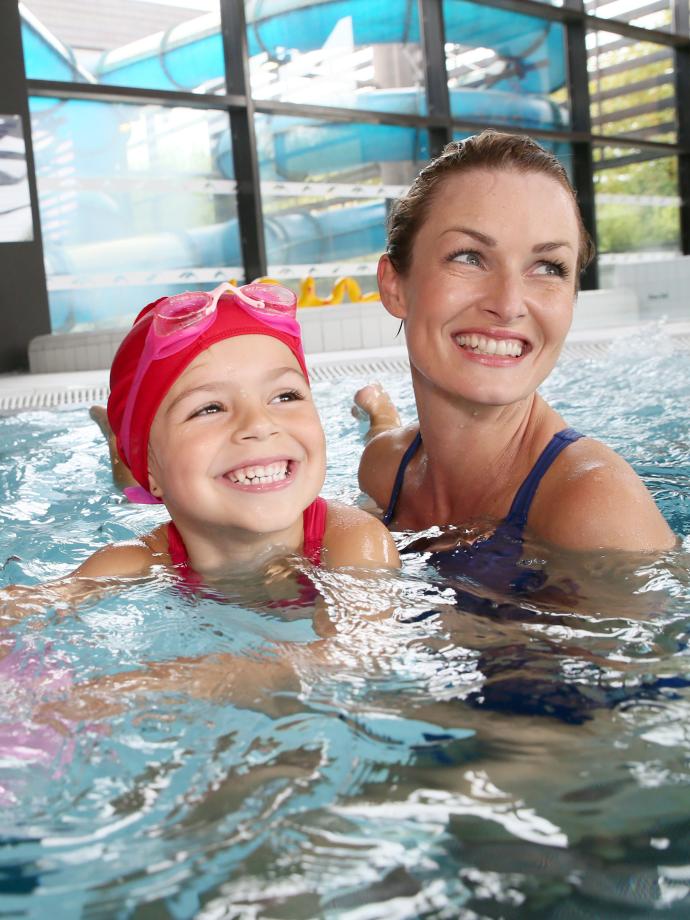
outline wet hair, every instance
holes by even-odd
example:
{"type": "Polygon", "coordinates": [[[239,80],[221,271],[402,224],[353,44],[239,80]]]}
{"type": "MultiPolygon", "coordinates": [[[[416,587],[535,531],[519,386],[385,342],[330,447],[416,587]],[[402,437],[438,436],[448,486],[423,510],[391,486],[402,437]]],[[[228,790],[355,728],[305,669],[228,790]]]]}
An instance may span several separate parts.
{"type": "Polygon", "coordinates": [[[387,255],[398,274],[405,274],[410,267],[415,238],[424,222],[445,180],[451,176],[477,170],[514,170],[519,172],[543,174],[555,180],[567,191],[572,200],[579,228],[579,247],[577,263],[577,275],[583,272],[593,259],[595,252],[594,245],[584,225],[575,193],[564,168],[556,157],[528,136],[486,130],[463,141],[455,141],[447,144],[442,153],[422,169],[405,195],[394,204],[388,219],[388,236],[387,255]]]}

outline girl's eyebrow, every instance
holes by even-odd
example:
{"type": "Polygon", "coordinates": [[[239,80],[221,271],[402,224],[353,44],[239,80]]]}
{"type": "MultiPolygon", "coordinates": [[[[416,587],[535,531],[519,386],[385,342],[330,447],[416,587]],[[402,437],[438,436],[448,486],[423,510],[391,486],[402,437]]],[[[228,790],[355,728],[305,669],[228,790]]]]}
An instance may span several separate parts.
{"type": "MultiPolygon", "coordinates": [[[[207,392],[216,394],[227,385],[227,380],[217,380],[215,381],[206,381],[198,385],[193,385],[186,388],[179,393],[172,401],[166,410],[166,414],[170,413],[176,405],[188,397],[197,395],[207,392]]],[[[277,367],[267,373],[266,379],[269,383],[287,374],[296,374],[303,382],[307,382],[300,370],[289,366],[277,367]]]]}

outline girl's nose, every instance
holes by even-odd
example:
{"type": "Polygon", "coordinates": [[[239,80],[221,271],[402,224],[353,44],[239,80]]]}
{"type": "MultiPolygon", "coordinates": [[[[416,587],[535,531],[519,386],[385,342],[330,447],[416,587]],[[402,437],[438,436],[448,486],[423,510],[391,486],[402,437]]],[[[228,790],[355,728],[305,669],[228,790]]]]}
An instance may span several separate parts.
{"type": "Polygon", "coordinates": [[[235,418],[235,426],[233,434],[233,438],[241,441],[249,439],[260,440],[265,440],[278,433],[279,427],[264,406],[256,404],[246,404],[237,410],[235,418]]]}

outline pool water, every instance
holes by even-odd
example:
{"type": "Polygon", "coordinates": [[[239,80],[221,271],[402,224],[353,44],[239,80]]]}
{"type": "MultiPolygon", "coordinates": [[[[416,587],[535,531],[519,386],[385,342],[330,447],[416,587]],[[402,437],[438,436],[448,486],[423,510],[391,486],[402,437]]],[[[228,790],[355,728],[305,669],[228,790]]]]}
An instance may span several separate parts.
{"type": "MultiPolygon", "coordinates": [[[[402,573],[363,580],[354,573],[311,572],[336,635],[317,645],[311,606],[272,606],[260,585],[243,584],[225,601],[183,591],[169,576],[157,575],[70,614],[37,615],[0,633],[0,916],[40,918],[411,918],[571,918],[690,917],[690,583],[690,440],[686,421],[690,354],[675,351],[660,327],[616,343],[602,359],[565,359],[542,391],[574,428],[606,440],[638,469],[679,538],[679,548],[660,557],[561,553],[529,543],[525,554],[548,575],[539,592],[516,600],[473,584],[442,582],[421,554],[406,556],[402,573]],[[171,689],[135,696],[120,687],[114,714],[86,711],[80,721],[44,715],[82,683],[167,661],[223,653],[258,662],[278,652],[288,655],[299,676],[300,688],[243,702],[201,698],[171,689]]],[[[51,413],[35,412],[0,419],[0,558],[4,583],[33,583],[65,574],[97,547],[141,533],[165,518],[163,509],[127,505],[111,485],[105,444],[84,408],[51,413]]],[[[365,381],[348,379],[340,385],[316,384],[315,392],[332,448],[325,495],[357,501],[356,473],[362,431],[349,411],[349,395],[365,381]]],[[[408,419],[415,409],[408,382],[399,376],[384,379],[408,419]]]]}

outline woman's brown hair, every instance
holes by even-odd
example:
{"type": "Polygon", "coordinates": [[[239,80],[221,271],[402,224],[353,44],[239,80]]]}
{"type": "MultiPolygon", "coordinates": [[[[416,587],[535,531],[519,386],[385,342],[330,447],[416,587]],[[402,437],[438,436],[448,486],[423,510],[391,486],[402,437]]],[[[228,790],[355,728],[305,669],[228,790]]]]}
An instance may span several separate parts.
{"type": "Polygon", "coordinates": [[[487,130],[462,141],[448,143],[440,155],[421,170],[406,194],[395,203],[389,216],[387,254],[393,266],[399,274],[405,274],[410,267],[415,237],[425,220],[441,185],[450,175],[476,170],[513,170],[545,174],[565,188],[571,197],[578,222],[580,239],[577,266],[578,275],[590,264],[595,252],[593,242],[583,223],[575,192],[563,167],[557,158],[528,136],[487,130]]]}

